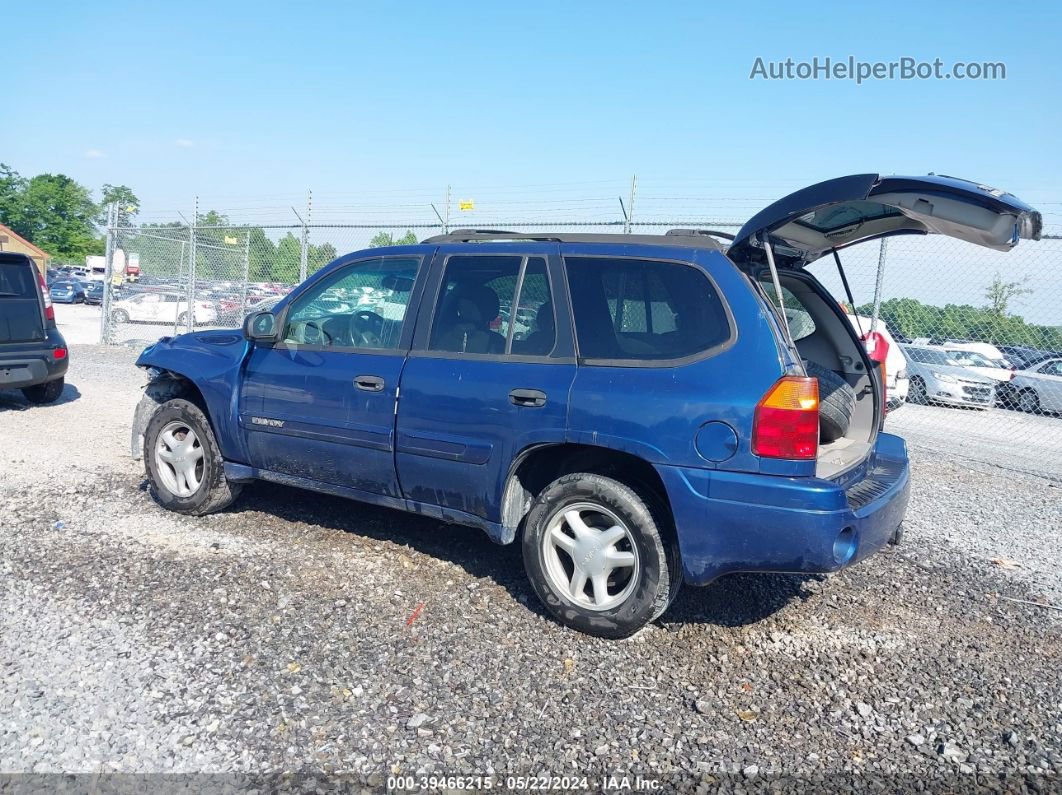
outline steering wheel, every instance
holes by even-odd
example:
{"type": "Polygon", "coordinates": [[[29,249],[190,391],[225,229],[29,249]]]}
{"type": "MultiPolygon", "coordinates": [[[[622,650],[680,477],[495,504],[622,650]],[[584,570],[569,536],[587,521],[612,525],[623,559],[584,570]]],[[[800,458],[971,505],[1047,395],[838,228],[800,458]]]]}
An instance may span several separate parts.
{"type": "Polygon", "coordinates": [[[383,347],[381,337],[385,319],[377,313],[367,310],[361,310],[353,314],[352,318],[351,335],[356,347],[377,348],[383,347]]]}
{"type": "Polygon", "coordinates": [[[302,340],[303,344],[311,345],[330,346],[332,343],[332,337],[323,329],[322,324],[315,320],[305,321],[302,330],[302,340]]]}

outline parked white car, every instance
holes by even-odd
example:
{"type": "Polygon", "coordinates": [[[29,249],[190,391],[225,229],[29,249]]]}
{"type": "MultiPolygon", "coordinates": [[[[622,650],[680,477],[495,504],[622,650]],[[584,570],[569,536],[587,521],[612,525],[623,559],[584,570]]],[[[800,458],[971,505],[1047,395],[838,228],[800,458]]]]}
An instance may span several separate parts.
{"type": "Polygon", "coordinates": [[[950,340],[945,340],[945,347],[955,350],[963,350],[978,353],[991,361],[997,365],[1010,368],[1011,364],[1007,359],[1006,355],[997,347],[989,343],[979,342],[963,342],[948,339],[950,340]]]}
{"type": "Polygon", "coordinates": [[[1015,372],[1008,366],[1003,363],[1003,359],[993,360],[966,346],[960,348],[952,345],[940,346],[948,356],[959,365],[979,375],[1001,383],[1012,381],[1015,372]]]}
{"type": "MultiPolygon", "coordinates": [[[[145,292],[132,295],[113,304],[111,310],[111,317],[116,322],[139,322],[148,323],[183,324],[187,322],[189,303],[180,293],[145,292]]],[[[212,303],[205,301],[196,301],[193,317],[194,325],[210,324],[216,322],[218,317],[216,308],[212,303]]]]}
{"type": "MultiPolygon", "coordinates": [[[[886,373],[886,389],[887,401],[889,410],[895,410],[906,402],[909,391],[909,385],[908,362],[902,349],[889,332],[884,323],[879,321],[878,325],[875,331],[881,334],[888,346],[885,363],[886,373]]],[[[871,327],[871,318],[863,316],[855,316],[847,313],[848,319],[857,332],[868,333],[871,327]]]]}
{"type": "Polygon", "coordinates": [[[1062,412],[1062,358],[1053,358],[1037,364],[1028,369],[1017,371],[1008,389],[1008,400],[1021,410],[1032,413],[1051,412],[1062,412]]]}

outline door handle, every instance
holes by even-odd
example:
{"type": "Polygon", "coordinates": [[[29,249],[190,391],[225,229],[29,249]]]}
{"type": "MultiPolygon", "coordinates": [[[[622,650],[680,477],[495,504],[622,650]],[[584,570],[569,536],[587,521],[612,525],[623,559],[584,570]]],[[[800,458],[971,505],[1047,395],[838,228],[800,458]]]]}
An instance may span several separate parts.
{"type": "Polygon", "coordinates": [[[371,392],[379,392],[383,390],[385,385],[385,380],[381,377],[370,375],[359,375],[354,378],[354,384],[359,390],[371,392]]]}
{"type": "Polygon", "coordinates": [[[543,391],[534,389],[514,389],[509,392],[510,400],[514,405],[524,407],[540,407],[546,404],[547,395],[543,391]]]}

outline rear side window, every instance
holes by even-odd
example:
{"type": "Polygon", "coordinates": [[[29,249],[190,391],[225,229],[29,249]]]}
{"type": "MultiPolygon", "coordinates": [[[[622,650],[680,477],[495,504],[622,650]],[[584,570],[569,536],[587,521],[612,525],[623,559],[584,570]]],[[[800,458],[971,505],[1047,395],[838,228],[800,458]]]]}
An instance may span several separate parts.
{"type": "Polygon", "coordinates": [[[555,319],[545,258],[502,255],[456,255],[448,258],[443,282],[436,305],[429,350],[466,354],[544,356],[553,350],[555,342],[555,319]]]}
{"type": "Polygon", "coordinates": [[[565,264],[572,300],[580,356],[587,359],[656,361],[679,359],[699,354],[730,340],[731,329],[724,305],[711,281],[699,270],[691,266],[670,262],[623,258],[566,257],[565,264]]]}
{"type": "MultiPolygon", "coordinates": [[[[785,314],[790,333],[794,343],[814,333],[816,326],[811,315],[807,312],[799,298],[783,285],[781,291],[785,307],[785,314]]],[[[768,278],[763,278],[761,282],[762,289],[768,300],[775,309],[779,309],[776,291],[773,282],[768,278]]]]}

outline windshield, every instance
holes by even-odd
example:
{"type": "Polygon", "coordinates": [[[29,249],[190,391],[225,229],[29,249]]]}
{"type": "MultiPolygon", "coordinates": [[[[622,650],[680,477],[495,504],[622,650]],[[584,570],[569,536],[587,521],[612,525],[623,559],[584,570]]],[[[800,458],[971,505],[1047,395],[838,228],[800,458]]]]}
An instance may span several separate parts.
{"type": "Polygon", "coordinates": [[[981,354],[972,351],[956,350],[949,350],[946,355],[960,366],[986,367],[991,368],[998,368],[1001,366],[981,354]]]}

